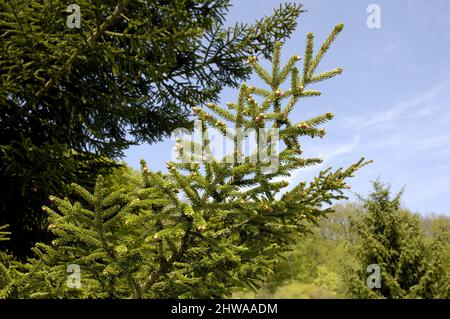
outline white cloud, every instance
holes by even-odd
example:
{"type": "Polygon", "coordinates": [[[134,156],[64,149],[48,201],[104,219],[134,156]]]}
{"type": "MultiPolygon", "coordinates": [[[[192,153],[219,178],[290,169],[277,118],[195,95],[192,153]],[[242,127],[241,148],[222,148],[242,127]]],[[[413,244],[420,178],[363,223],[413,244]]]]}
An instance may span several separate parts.
{"type": "Polygon", "coordinates": [[[349,143],[341,144],[329,144],[324,147],[319,147],[318,153],[318,157],[323,158],[325,162],[326,161],[330,161],[334,158],[343,155],[353,152],[359,145],[360,143],[360,135],[358,134],[354,136],[354,138],[349,143]]]}
{"type": "Polygon", "coordinates": [[[442,101],[441,97],[450,91],[450,79],[446,79],[440,83],[431,90],[427,92],[423,92],[419,95],[411,99],[399,103],[383,111],[365,114],[361,116],[351,117],[344,117],[342,118],[344,125],[355,128],[359,130],[365,129],[371,127],[378,127],[387,126],[394,123],[398,123],[401,119],[408,118],[421,118],[421,117],[434,115],[438,112],[442,112],[441,116],[450,116],[450,101],[446,99],[442,101]]]}

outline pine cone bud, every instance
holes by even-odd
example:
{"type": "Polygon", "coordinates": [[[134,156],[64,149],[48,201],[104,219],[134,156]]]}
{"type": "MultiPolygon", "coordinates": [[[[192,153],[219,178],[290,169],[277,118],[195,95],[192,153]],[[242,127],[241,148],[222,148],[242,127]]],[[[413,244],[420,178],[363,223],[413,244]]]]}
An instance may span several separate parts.
{"type": "Polygon", "coordinates": [[[325,114],[328,119],[332,119],[334,116],[335,115],[331,112],[328,112],[325,114]]]}
{"type": "Polygon", "coordinates": [[[166,166],[168,170],[170,170],[174,169],[174,165],[170,162],[168,162],[170,161],[166,162],[166,166]]]}
{"type": "Polygon", "coordinates": [[[265,114],[263,113],[261,113],[257,116],[256,116],[255,120],[258,122],[263,121],[265,118],[265,114]]]}
{"type": "Polygon", "coordinates": [[[319,130],[319,137],[321,137],[321,138],[325,136],[326,132],[325,133],[325,128],[324,130],[323,128],[319,130]]]}
{"type": "Polygon", "coordinates": [[[306,129],[310,128],[309,125],[304,123],[301,123],[296,126],[300,129],[306,129]]]}
{"type": "Polygon", "coordinates": [[[191,163],[190,168],[192,170],[196,170],[200,167],[200,163],[196,162],[192,162],[194,163],[191,163]]]}
{"type": "Polygon", "coordinates": [[[302,58],[298,55],[294,55],[294,59],[297,61],[300,61],[301,59],[302,58]]]}
{"type": "Polygon", "coordinates": [[[216,105],[213,103],[209,102],[205,104],[207,105],[206,106],[209,108],[212,108],[216,105]]]}
{"type": "Polygon", "coordinates": [[[199,113],[201,109],[199,108],[201,107],[195,106],[192,108],[194,113],[197,114],[199,113]]]}
{"type": "Polygon", "coordinates": [[[252,64],[256,62],[257,60],[256,56],[251,56],[249,57],[248,58],[246,62],[249,64],[252,64]]]}
{"type": "Polygon", "coordinates": [[[275,92],[275,93],[278,98],[282,98],[284,96],[284,92],[279,89],[278,88],[275,92]]]}

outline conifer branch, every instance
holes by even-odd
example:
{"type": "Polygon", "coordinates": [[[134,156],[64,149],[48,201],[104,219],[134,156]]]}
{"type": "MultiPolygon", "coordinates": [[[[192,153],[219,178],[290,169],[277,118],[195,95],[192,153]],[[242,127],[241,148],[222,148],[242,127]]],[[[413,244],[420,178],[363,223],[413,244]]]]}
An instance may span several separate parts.
{"type": "Polygon", "coordinates": [[[25,113],[31,108],[52,88],[57,84],[59,79],[64,76],[68,74],[71,70],[73,65],[80,54],[87,48],[97,41],[100,36],[105,33],[110,26],[120,17],[122,12],[130,0],[122,0],[116,7],[113,13],[101,24],[94,30],[91,30],[91,35],[87,37],[86,42],[73,50],[69,57],[57,73],[46,82],[44,86],[39,89],[35,94],[33,98],[26,102],[23,108],[25,113]]]}

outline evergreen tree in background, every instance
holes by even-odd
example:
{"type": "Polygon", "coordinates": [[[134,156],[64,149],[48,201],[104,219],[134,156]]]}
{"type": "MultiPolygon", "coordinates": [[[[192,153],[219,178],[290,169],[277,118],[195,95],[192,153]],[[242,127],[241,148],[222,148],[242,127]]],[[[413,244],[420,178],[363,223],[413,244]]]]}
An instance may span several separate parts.
{"type": "MultiPolygon", "coordinates": [[[[285,253],[283,258],[274,271],[273,276],[268,277],[266,281],[256,293],[250,291],[237,294],[232,297],[247,298],[289,298],[325,299],[332,298],[346,298],[359,297],[348,289],[349,285],[345,283],[352,278],[345,272],[353,261],[355,269],[362,266],[354,260],[359,246],[360,239],[355,231],[350,232],[350,225],[354,225],[368,213],[360,203],[339,203],[333,206],[333,212],[319,219],[318,226],[310,224],[311,233],[305,235],[296,242],[291,251],[285,253]]],[[[430,268],[433,270],[427,280],[437,282],[436,287],[442,283],[442,279],[450,268],[450,217],[431,214],[420,215],[420,227],[424,230],[426,247],[430,247],[434,255],[433,263],[430,268]],[[437,263],[441,264],[436,268],[437,263]],[[441,243],[445,247],[440,247],[441,243]]],[[[421,298],[439,298],[444,296],[436,291],[432,293],[420,293],[421,298]]],[[[359,287],[362,283],[363,276],[357,284],[359,287]]],[[[374,294],[366,297],[380,297],[374,294]]],[[[405,298],[411,298],[413,295],[405,295],[405,298]]],[[[416,292],[415,297],[420,294],[416,292]]]]}
{"type": "Polygon", "coordinates": [[[358,238],[357,246],[351,248],[356,250],[357,263],[353,265],[348,264],[344,272],[349,297],[361,298],[450,298],[450,275],[446,258],[448,246],[448,234],[442,232],[430,243],[426,241],[418,216],[400,208],[402,191],[392,198],[390,188],[377,181],[373,183],[374,190],[367,198],[363,200],[365,211],[360,219],[352,223],[352,231],[358,238]],[[370,273],[366,273],[366,268],[373,263],[379,266],[381,271],[381,288],[368,289],[366,280],[370,273]]]}
{"type": "Polygon", "coordinates": [[[281,192],[288,184],[283,178],[290,176],[291,172],[321,162],[319,158],[304,158],[299,138],[324,136],[325,130],[319,126],[331,119],[333,113],[326,113],[313,118],[294,121],[290,115],[298,101],[306,97],[317,96],[321,92],[306,88],[312,84],[334,77],[343,71],[339,68],[321,73],[316,72],[318,65],[343,26],[339,23],[316,53],[313,48],[313,33],[308,33],[302,72],[296,66],[300,56],[291,57],[283,68],[280,64],[281,43],[275,45],[271,72],[264,70],[253,55],[247,61],[269,88],[257,88],[243,83],[236,101],[228,104],[228,110],[213,102],[205,104],[209,109],[196,106],[193,111],[201,121],[205,134],[199,145],[194,141],[179,138],[176,145],[181,159],[191,160],[167,162],[168,173],[152,172],[143,160],[140,184],[135,192],[117,189],[112,192],[106,187],[103,178],[99,176],[93,193],[74,183],[71,188],[77,195],[77,200],[50,197],[54,204],[44,209],[49,215],[49,228],[57,237],[51,245],[39,244],[33,249],[37,257],[24,264],[8,261],[2,270],[7,273],[0,287],[0,294],[5,297],[59,298],[63,297],[96,298],[216,298],[230,295],[245,288],[256,288],[271,272],[281,254],[319,217],[333,211],[328,206],[332,201],[344,198],[343,191],[348,188],[346,180],[367,163],[362,159],[350,167],[332,172],[330,168],[323,171],[310,183],[300,182],[289,191],[281,192]],[[279,167],[275,171],[270,169],[271,162],[251,161],[255,153],[244,155],[244,142],[237,137],[238,129],[260,129],[277,129],[284,146],[279,151],[270,147],[278,141],[271,136],[266,142],[269,158],[279,157],[279,167]],[[209,134],[214,129],[229,137],[234,150],[221,159],[211,152],[209,134]],[[67,288],[67,268],[72,263],[81,268],[81,289],[67,288]],[[281,88],[290,75],[290,89],[281,88]],[[195,151],[200,145],[201,153],[195,151]]]}
{"type": "Polygon", "coordinates": [[[287,4],[252,25],[240,24],[230,27],[225,27],[225,18],[230,6],[227,0],[140,1],[136,0],[76,0],[81,10],[81,28],[69,28],[66,24],[68,2],[59,0],[38,1],[18,0],[1,0],[0,8],[0,224],[10,224],[12,233],[8,246],[16,255],[25,256],[35,241],[48,241],[45,219],[40,208],[47,200],[50,194],[65,196],[65,185],[75,182],[91,190],[97,174],[105,174],[117,165],[109,159],[117,159],[129,145],[141,142],[154,142],[160,140],[176,127],[189,127],[190,107],[197,103],[216,101],[222,88],[226,86],[235,87],[250,74],[250,69],[243,60],[250,54],[268,57],[273,52],[273,43],[288,38],[296,26],[296,20],[302,11],[301,5],[287,4]]]}

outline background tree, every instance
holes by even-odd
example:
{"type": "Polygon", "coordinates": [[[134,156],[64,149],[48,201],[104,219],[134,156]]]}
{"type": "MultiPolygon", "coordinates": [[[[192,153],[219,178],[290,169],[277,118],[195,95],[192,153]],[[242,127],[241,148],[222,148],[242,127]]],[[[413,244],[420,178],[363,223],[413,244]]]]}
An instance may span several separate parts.
{"type": "Polygon", "coordinates": [[[325,218],[320,219],[319,227],[320,233],[322,238],[337,241],[345,241],[354,244],[357,239],[355,235],[351,232],[351,221],[357,219],[361,214],[362,216],[363,208],[359,203],[351,203],[350,202],[343,204],[337,204],[333,206],[334,212],[325,218]]]}
{"type": "Polygon", "coordinates": [[[342,262],[352,258],[352,253],[345,248],[349,245],[354,245],[356,240],[350,231],[350,221],[361,214],[362,206],[356,203],[349,203],[333,205],[333,212],[320,218],[317,224],[308,224],[308,232],[301,236],[285,254],[274,270],[274,274],[268,278],[257,292],[250,291],[238,294],[234,297],[252,298],[313,299],[345,298],[345,287],[341,274],[342,262]]]}
{"type": "Polygon", "coordinates": [[[67,28],[67,2],[59,0],[40,1],[12,0],[0,2],[0,135],[0,224],[10,223],[13,235],[7,245],[18,255],[24,256],[36,240],[47,240],[46,223],[40,210],[50,194],[64,196],[66,183],[75,182],[91,190],[97,174],[105,174],[117,165],[109,159],[117,159],[130,144],[160,140],[177,127],[189,127],[190,106],[206,101],[216,101],[223,86],[235,86],[248,77],[251,68],[243,62],[246,57],[254,54],[268,57],[273,50],[273,41],[284,41],[296,27],[296,19],[302,11],[301,5],[287,4],[252,25],[238,24],[231,27],[223,26],[230,4],[227,0],[138,1],[134,0],[77,0],[81,10],[81,29],[67,28]]]}
{"type": "Polygon", "coordinates": [[[355,248],[356,265],[349,265],[345,270],[345,281],[348,285],[348,295],[357,298],[450,298],[450,281],[448,265],[445,258],[448,247],[448,240],[444,234],[437,236],[430,244],[426,241],[419,217],[401,208],[401,192],[391,198],[390,186],[385,186],[377,181],[373,183],[374,190],[363,202],[365,211],[360,220],[352,222],[352,230],[358,237],[358,243],[355,248]],[[368,274],[366,273],[367,265],[376,264],[381,267],[381,289],[371,289],[367,287],[366,282],[368,274]]]}
{"type": "Polygon", "coordinates": [[[236,102],[228,103],[229,111],[212,102],[207,104],[209,111],[197,106],[193,110],[201,121],[205,132],[200,153],[196,152],[196,142],[180,138],[177,143],[180,158],[190,160],[167,162],[168,173],[152,172],[142,160],[142,183],[138,191],[126,192],[123,188],[111,193],[105,186],[103,178],[98,179],[93,193],[78,185],[71,185],[79,199],[75,201],[53,197],[54,206],[44,208],[49,213],[50,229],[57,237],[51,245],[39,244],[34,250],[37,257],[24,265],[11,264],[8,268],[9,278],[4,285],[12,297],[31,297],[162,298],[200,298],[223,297],[246,288],[257,288],[272,270],[280,256],[299,235],[307,231],[307,224],[316,222],[318,218],[332,211],[328,204],[344,197],[343,191],[348,187],[346,180],[367,163],[361,160],[347,168],[332,172],[330,168],[323,171],[310,183],[301,182],[289,191],[279,194],[288,184],[283,178],[290,175],[292,171],[322,162],[320,158],[304,158],[299,139],[306,137],[323,137],[326,131],[319,126],[334,117],[330,112],[312,118],[294,122],[289,115],[301,98],[319,95],[318,91],[306,88],[313,84],[333,77],[341,73],[341,68],[321,73],[316,72],[319,63],[343,27],[339,23],[316,53],[313,49],[313,34],[308,33],[302,73],[295,65],[301,59],[295,55],[282,68],[280,55],[281,43],[275,46],[271,72],[264,70],[254,56],[249,58],[249,63],[269,88],[258,88],[242,84],[236,102]],[[272,136],[263,144],[258,143],[259,135],[247,138],[256,138],[258,147],[253,154],[243,154],[244,141],[237,137],[239,129],[261,129],[278,129],[280,138],[285,146],[279,151],[270,147],[277,142],[272,136]],[[211,153],[209,135],[213,127],[228,138],[235,147],[223,158],[217,158],[211,153]],[[82,289],[74,290],[66,286],[67,264],[78,264],[82,270],[82,289]],[[271,162],[249,160],[266,145],[269,157],[277,156],[280,160],[278,169],[270,170],[271,162]],[[289,90],[281,87],[291,75],[289,90]]]}

